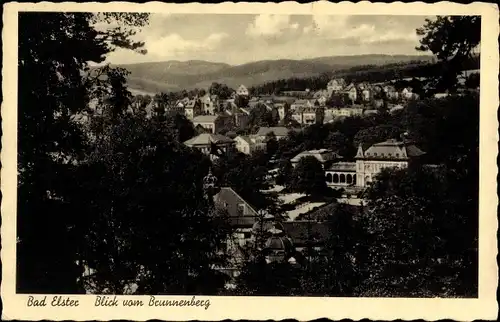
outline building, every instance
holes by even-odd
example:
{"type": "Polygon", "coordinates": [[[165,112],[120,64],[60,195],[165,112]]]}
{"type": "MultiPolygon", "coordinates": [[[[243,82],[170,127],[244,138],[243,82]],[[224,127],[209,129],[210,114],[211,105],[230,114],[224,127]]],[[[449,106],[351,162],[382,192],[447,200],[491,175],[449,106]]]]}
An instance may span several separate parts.
{"type": "Polygon", "coordinates": [[[300,100],[295,100],[291,105],[291,110],[296,111],[302,108],[313,108],[314,106],[314,105],[311,101],[304,99],[298,99],[300,100]]]}
{"type": "Polygon", "coordinates": [[[184,109],[185,115],[189,120],[193,120],[194,118],[195,117],[202,114],[202,106],[201,102],[197,99],[190,99],[185,105],[184,109]]]}
{"type": "Polygon", "coordinates": [[[284,127],[260,127],[257,133],[256,132],[256,136],[260,137],[260,139],[265,140],[267,136],[271,133],[275,133],[274,134],[277,140],[285,138],[288,136],[290,130],[288,128],[284,127]]]}
{"type": "Polygon", "coordinates": [[[303,91],[282,91],[281,94],[285,96],[297,97],[302,98],[306,98],[310,96],[310,94],[311,94],[309,89],[307,89],[303,91]]]}
{"type": "Polygon", "coordinates": [[[366,187],[368,183],[372,182],[376,175],[386,168],[407,168],[410,164],[426,154],[413,144],[390,139],[373,145],[364,151],[361,145],[358,149],[355,162],[337,162],[330,165],[325,169],[325,179],[328,186],[337,187],[356,187],[361,188],[366,187]]]}
{"type": "Polygon", "coordinates": [[[327,85],[327,90],[330,94],[331,96],[331,93],[341,91],[346,85],[346,83],[344,79],[343,78],[339,78],[339,79],[331,79],[327,85]]]}
{"type": "Polygon", "coordinates": [[[388,99],[399,99],[399,94],[395,87],[392,85],[387,85],[383,87],[383,91],[384,91],[388,99]]]}
{"type": "Polygon", "coordinates": [[[201,115],[194,117],[193,122],[193,123],[195,127],[200,126],[204,128],[212,133],[218,133],[219,130],[223,127],[225,122],[223,118],[219,115],[201,115]]]}
{"type": "Polygon", "coordinates": [[[362,101],[363,100],[365,102],[369,102],[372,98],[373,97],[371,88],[366,87],[361,90],[362,101]]]}
{"type": "Polygon", "coordinates": [[[330,186],[342,187],[343,186],[356,186],[356,162],[338,162],[331,165],[325,172],[325,176],[327,185],[330,186]]]}
{"type": "Polygon", "coordinates": [[[297,122],[302,125],[309,125],[319,123],[323,123],[325,116],[325,112],[324,108],[314,107],[299,108],[293,111],[292,115],[291,115],[293,119],[297,122]]]}
{"type": "Polygon", "coordinates": [[[351,83],[350,85],[345,88],[343,92],[346,94],[351,102],[353,102],[357,101],[358,95],[358,91],[355,85],[351,83]]]}
{"type": "Polygon", "coordinates": [[[326,103],[331,96],[331,92],[330,92],[327,90],[321,90],[314,93],[313,98],[318,102],[320,106],[325,106],[326,104],[326,103]]]}
{"type": "Polygon", "coordinates": [[[236,149],[240,152],[246,154],[250,155],[259,150],[264,150],[266,149],[266,145],[265,140],[262,140],[260,136],[253,135],[245,136],[240,135],[235,138],[236,149]]]}
{"type": "Polygon", "coordinates": [[[214,115],[219,106],[219,101],[217,95],[211,95],[207,93],[207,94],[202,97],[201,99],[202,109],[205,115],[214,115]]]}
{"type": "Polygon", "coordinates": [[[219,193],[214,196],[214,202],[217,206],[226,210],[228,214],[230,223],[236,229],[235,233],[240,245],[243,246],[251,239],[252,228],[257,220],[258,214],[256,210],[230,187],[222,187],[219,192],[219,193]]]}
{"type": "Polygon", "coordinates": [[[284,103],[275,103],[274,106],[278,112],[279,118],[281,120],[285,119],[290,110],[290,106],[288,104],[284,103]]]}
{"type": "Polygon", "coordinates": [[[243,85],[240,85],[237,90],[236,93],[236,95],[241,96],[249,96],[249,92],[247,88],[243,85]]]}
{"type": "Polygon", "coordinates": [[[407,87],[403,89],[401,93],[402,98],[405,99],[409,100],[412,99],[418,99],[418,94],[417,94],[413,92],[413,88],[409,87],[407,87]]]}
{"type": "Polygon", "coordinates": [[[303,157],[312,156],[316,158],[323,166],[324,168],[329,166],[329,164],[340,158],[341,158],[341,156],[331,150],[327,149],[317,149],[319,150],[315,150],[305,151],[300,153],[290,160],[294,168],[303,157]]]}
{"type": "Polygon", "coordinates": [[[223,155],[229,155],[235,151],[235,142],[231,139],[225,136],[217,134],[207,133],[202,133],[184,142],[185,145],[192,148],[196,148],[206,155],[212,155],[216,153],[223,155]],[[216,151],[213,150],[216,149],[216,151]]]}
{"type": "Polygon", "coordinates": [[[378,174],[382,169],[389,168],[407,168],[410,163],[415,161],[425,154],[424,152],[414,145],[409,143],[392,139],[373,145],[364,151],[360,144],[356,156],[356,178],[355,176],[356,185],[360,187],[364,187],[373,180],[374,176],[378,174]]]}
{"type": "Polygon", "coordinates": [[[321,96],[317,98],[316,97],[316,102],[322,107],[326,106],[327,98],[327,96],[321,96]]]}
{"type": "Polygon", "coordinates": [[[341,107],[339,108],[334,108],[326,109],[325,112],[325,118],[330,118],[334,119],[335,118],[342,117],[361,116],[363,113],[363,109],[359,107],[341,107]]]}

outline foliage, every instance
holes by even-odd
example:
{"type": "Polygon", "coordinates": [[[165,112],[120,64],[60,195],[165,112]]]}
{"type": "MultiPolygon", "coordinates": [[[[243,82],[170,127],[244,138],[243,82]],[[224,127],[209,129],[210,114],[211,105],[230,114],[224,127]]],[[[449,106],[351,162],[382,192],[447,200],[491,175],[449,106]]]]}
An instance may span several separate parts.
{"type": "Polygon", "coordinates": [[[219,179],[220,186],[228,186],[232,188],[248,202],[257,209],[266,208],[273,204],[273,200],[259,191],[267,188],[266,181],[268,157],[264,152],[257,151],[251,155],[246,155],[241,153],[229,158],[217,160],[214,165],[214,173],[219,179]]]}
{"type": "Polygon", "coordinates": [[[166,123],[168,128],[174,132],[170,135],[173,137],[179,142],[184,142],[195,136],[196,133],[194,127],[193,123],[189,120],[183,115],[179,114],[175,114],[173,115],[168,115],[166,118],[166,123]]]}
{"type": "Polygon", "coordinates": [[[18,257],[17,286],[19,292],[68,293],[83,291],[76,283],[76,278],[80,273],[75,264],[77,252],[81,239],[78,231],[71,231],[69,227],[75,227],[80,219],[74,213],[71,191],[75,181],[68,179],[74,177],[76,163],[83,159],[87,144],[81,125],[95,110],[87,108],[90,100],[100,98],[98,102],[107,106],[105,113],[116,115],[126,106],[131,95],[123,88],[125,72],[121,69],[105,66],[93,71],[88,66],[88,62],[103,63],[106,54],[118,47],[143,52],[142,43],[132,41],[130,37],[135,32],[133,27],[146,25],[148,14],[112,13],[95,14],[87,13],[30,13],[19,14],[19,32],[18,73],[19,81],[18,122],[18,152],[19,185],[18,196],[18,257]],[[117,27],[103,31],[95,29],[94,24],[103,21],[116,23],[117,27]],[[38,26],[29,29],[25,26],[38,26]]]}
{"type": "Polygon", "coordinates": [[[211,285],[201,283],[198,279],[215,273],[211,268],[212,264],[224,262],[215,251],[225,239],[229,229],[217,215],[209,210],[210,204],[204,201],[202,183],[209,162],[200,154],[192,152],[172,138],[172,131],[163,123],[128,116],[117,120],[108,127],[86,161],[79,169],[87,178],[80,186],[79,214],[86,217],[85,243],[81,251],[88,265],[98,272],[88,281],[99,293],[122,293],[125,286],[132,281],[138,284],[137,294],[184,294],[193,292],[196,285],[196,292],[214,292],[211,285]]]}
{"type": "Polygon", "coordinates": [[[271,132],[266,135],[266,140],[265,138],[266,144],[266,151],[269,156],[273,156],[276,152],[278,148],[278,142],[275,134],[273,133],[275,132],[271,132]]]}
{"type": "Polygon", "coordinates": [[[290,184],[293,191],[302,192],[309,194],[323,194],[326,189],[326,183],[324,175],[324,171],[321,164],[315,157],[311,156],[305,156],[300,159],[298,163],[293,172],[292,179],[290,184]]]}
{"type": "Polygon", "coordinates": [[[276,184],[286,186],[284,187],[289,187],[293,173],[294,168],[293,167],[293,166],[289,160],[282,160],[279,166],[279,170],[276,179],[276,184]]]}
{"type": "Polygon", "coordinates": [[[282,263],[275,263],[267,264],[262,258],[259,260],[248,262],[243,268],[241,273],[237,280],[237,294],[255,296],[285,296],[302,295],[303,291],[301,287],[300,278],[302,272],[297,268],[291,265],[286,262],[282,263]]]}
{"type": "Polygon", "coordinates": [[[376,143],[382,142],[388,139],[399,139],[402,133],[400,128],[395,126],[387,125],[376,125],[378,126],[369,127],[365,129],[359,131],[355,136],[353,142],[355,146],[363,145],[364,149],[376,143]]]}
{"type": "MultiPolygon", "coordinates": [[[[464,177],[459,178],[454,170],[445,166],[437,169],[430,169],[384,170],[366,192],[366,196],[369,200],[369,211],[363,214],[361,222],[366,229],[364,255],[361,259],[361,270],[366,275],[358,291],[361,295],[378,296],[455,296],[460,294],[471,296],[477,292],[477,198],[477,194],[467,189],[450,188],[460,180],[465,185],[464,177]]],[[[477,179],[478,173],[470,173],[471,177],[477,179]]]]}
{"type": "Polygon", "coordinates": [[[228,99],[231,95],[234,90],[230,89],[227,85],[214,82],[215,83],[212,83],[209,89],[209,90],[210,95],[217,95],[219,99],[224,100],[228,99]]]}
{"type": "Polygon", "coordinates": [[[245,96],[237,95],[234,100],[234,104],[235,103],[237,107],[242,108],[246,108],[248,105],[249,101],[249,97],[247,96],[245,96]]]}
{"type": "Polygon", "coordinates": [[[439,91],[446,89],[450,91],[456,89],[457,83],[457,77],[460,71],[464,69],[464,63],[473,58],[473,52],[479,44],[481,39],[481,16],[437,16],[436,20],[427,19],[425,25],[417,30],[417,35],[421,36],[420,45],[416,50],[425,51],[429,51],[436,55],[438,59],[442,64],[442,71],[434,82],[433,86],[439,91]]]}
{"type": "Polygon", "coordinates": [[[276,114],[271,111],[263,104],[259,104],[251,109],[248,122],[249,126],[253,128],[264,127],[270,127],[277,126],[279,119],[277,119],[276,114]]]}
{"type": "Polygon", "coordinates": [[[165,119],[163,113],[153,113],[151,120],[134,105],[130,94],[125,87],[127,71],[107,65],[89,69],[88,62],[102,63],[107,54],[119,46],[143,53],[142,44],[130,40],[135,28],[147,24],[148,14],[22,13],[19,18],[21,26],[37,26],[37,28],[19,28],[19,147],[18,164],[19,174],[18,201],[17,292],[44,293],[74,293],[88,291],[111,293],[135,292],[141,294],[170,293],[215,294],[224,282],[211,266],[224,262],[225,257],[216,250],[230,232],[223,214],[210,212],[210,203],[203,198],[202,179],[210,162],[198,152],[193,152],[177,143],[190,135],[190,124],[181,118],[165,119]],[[97,31],[94,22],[118,22],[119,27],[97,31]],[[84,268],[91,268],[95,273],[81,279],[84,268]],[[136,289],[126,291],[133,283],[136,289]]]}

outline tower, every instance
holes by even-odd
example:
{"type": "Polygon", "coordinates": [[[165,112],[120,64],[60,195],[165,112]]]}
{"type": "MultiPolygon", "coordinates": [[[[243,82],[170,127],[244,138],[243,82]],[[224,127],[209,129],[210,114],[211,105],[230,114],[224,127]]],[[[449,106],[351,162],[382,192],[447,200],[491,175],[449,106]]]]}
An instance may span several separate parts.
{"type": "Polygon", "coordinates": [[[219,189],[218,182],[217,178],[212,174],[211,168],[210,167],[208,173],[203,179],[203,185],[204,195],[207,200],[211,202],[213,201],[213,199],[214,195],[218,193],[219,189]]]}

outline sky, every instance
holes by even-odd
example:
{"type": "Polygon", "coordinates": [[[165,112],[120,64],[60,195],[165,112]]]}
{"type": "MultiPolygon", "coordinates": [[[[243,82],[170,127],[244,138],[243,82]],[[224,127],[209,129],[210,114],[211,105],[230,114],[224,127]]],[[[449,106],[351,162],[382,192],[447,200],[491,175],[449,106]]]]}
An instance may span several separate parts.
{"type": "Polygon", "coordinates": [[[151,14],[149,24],[137,33],[133,39],[145,41],[146,55],[137,54],[129,50],[117,50],[108,56],[107,62],[118,64],[175,60],[203,60],[237,65],[260,60],[287,59],[300,59],[327,56],[370,54],[406,54],[410,55],[421,54],[414,49],[418,44],[417,28],[421,27],[429,16],[323,15],[222,14],[158,14],[151,14]]]}

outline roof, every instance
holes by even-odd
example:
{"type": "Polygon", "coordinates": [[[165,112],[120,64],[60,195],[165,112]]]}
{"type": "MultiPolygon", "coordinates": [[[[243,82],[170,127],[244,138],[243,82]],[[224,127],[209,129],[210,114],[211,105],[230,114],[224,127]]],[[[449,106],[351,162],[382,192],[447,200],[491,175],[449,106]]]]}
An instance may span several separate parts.
{"type": "Polygon", "coordinates": [[[249,144],[251,144],[252,143],[249,136],[244,135],[240,135],[235,138],[235,139],[239,138],[249,144]]]}
{"type": "Polygon", "coordinates": [[[246,227],[251,228],[255,223],[257,219],[257,211],[237,193],[233,189],[229,187],[222,187],[218,193],[214,197],[214,202],[218,205],[223,207],[228,212],[231,225],[241,227],[246,227]],[[245,204],[245,213],[241,214],[238,209],[239,204],[245,204]]]}
{"type": "Polygon", "coordinates": [[[265,248],[271,250],[275,250],[292,251],[293,249],[293,243],[289,238],[285,237],[275,236],[271,236],[265,243],[265,248]]]}
{"type": "Polygon", "coordinates": [[[188,140],[184,142],[184,144],[189,146],[202,145],[208,145],[211,143],[219,144],[230,143],[234,142],[233,140],[225,136],[217,134],[209,133],[203,133],[199,135],[188,140]]]}
{"type": "Polygon", "coordinates": [[[409,158],[421,156],[425,153],[413,144],[406,143],[406,142],[399,141],[392,139],[383,142],[377,143],[368,148],[366,151],[362,151],[362,147],[358,148],[358,153],[355,158],[387,159],[392,160],[408,160],[409,158]]]}
{"type": "Polygon", "coordinates": [[[285,127],[260,127],[256,135],[260,136],[264,136],[272,132],[277,136],[287,136],[290,130],[285,127]]]}
{"type": "Polygon", "coordinates": [[[329,228],[327,223],[323,223],[311,221],[286,221],[282,223],[286,233],[291,239],[295,246],[301,246],[307,243],[308,239],[314,244],[320,244],[324,242],[328,237],[329,232],[329,228]]]}
{"type": "Polygon", "coordinates": [[[339,156],[331,150],[327,149],[320,149],[318,150],[314,150],[304,151],[300,153],[293,158],[292,157],[291,162],[297,162],[302,158],[308,156],[313,156],[317,159],[322,163],[333,160],[339,156]]]}
{"type": "Polygon", "coordinates": [[[302,104],[307,104],[311,102],[308,100],[302,99],[300,99],[295,101],[291,104],[293,105],[302,104]]]}
{"type": "Polygon", "coordinates": [[[339,162],[332,164],[328,169],[328,170],[335,171],[356,171],[356,163],[354,162],[339,162]]]}
{"type": "Polygon", "coordinates": [[[201,115],[194,117],[193,122],[194,123],[212,123],[216,121],[219,116],[217,115],[201,115]]]}

